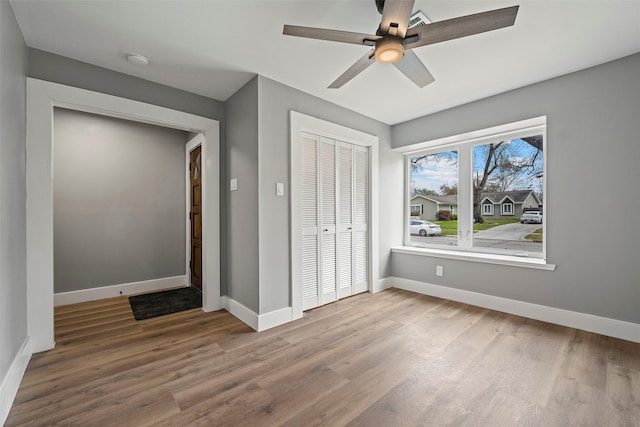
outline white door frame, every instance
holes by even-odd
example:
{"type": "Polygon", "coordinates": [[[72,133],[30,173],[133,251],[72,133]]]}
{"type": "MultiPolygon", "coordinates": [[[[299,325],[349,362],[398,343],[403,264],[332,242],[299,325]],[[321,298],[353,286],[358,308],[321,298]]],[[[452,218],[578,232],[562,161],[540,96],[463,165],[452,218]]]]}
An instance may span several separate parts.
{"type": "Polygon", "coordinates": [[[291,214],[290,244],[291,252],[290,256],[291,274],[291,296],[292,316],[293,320],[301,318],[303,314],[302,298],[301,223],[300,205],[301,201],[301,160],[302,131],[369,148],[369,188],[370,200],[369,204],[368,267],[368,291],[372,292],[379,279],[378,220],[378,163],[379,137],[300,113],[291,110],[290,115],[290,158],[291,164],[289,181],[291,185],[291,202],[290,206],[291,214]]]}
{"type": "MultiPolygon", "coordinates": [[[[53,309],[54,305],[53,268],[53,107],[60,107],[178,129],[201,133],[203,137],[203,168],[211,169],[214,173],[208,174],[205,183],[203,178],[203,198],[206,197],[207,205],[203,207],[207,215],[206,232],[203,236],[203,310],[210,311],[221,309],[220,284],[219,176],[218,172],[220,161],[219,148],[220,144],[219,121],[141,102],[31,78],[27,78],[26,188],[27,192],[26,211],[26,223],[27,245],[26,249],[28,332],[34,353],[51,349],[55,346],[53,309]]],[[[203,233],[205,226],[203,217],[203,233]]]]}

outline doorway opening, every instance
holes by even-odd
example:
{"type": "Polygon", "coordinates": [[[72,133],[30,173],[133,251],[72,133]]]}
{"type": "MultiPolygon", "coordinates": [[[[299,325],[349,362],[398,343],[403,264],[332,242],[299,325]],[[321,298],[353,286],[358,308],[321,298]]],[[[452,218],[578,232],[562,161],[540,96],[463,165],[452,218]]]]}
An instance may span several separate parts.
{"type": "Polygon", "coordinates": [[[184,149],[188,136],[186,131],[56,107],[54,111],[53,184],[54,274],[54,307],[105,298],[150,292],[187,285],[187,275],[184,266],[188,255],[184,250],[184,149]]]}
{"type": "Polygon", "coordinates": [[[32,351],[37,352],[51,349],[55,347],[53,321],[54,294],[53,281],[53,143],[53,108],[60,107],[183,130],[202,135],[202,189],[201,193],[202,213],[202,275],[203,309],[209,311],[222,309],[220,291],[219,176],[219,150],[220,138],[218,121],[141,102],[35,79],[28,77],[27,82],[27,226],[27,252],[26,256],[27,272],[28,328],[32,351]],[[207,173],[209,167],[214,173],[207,173]]]}

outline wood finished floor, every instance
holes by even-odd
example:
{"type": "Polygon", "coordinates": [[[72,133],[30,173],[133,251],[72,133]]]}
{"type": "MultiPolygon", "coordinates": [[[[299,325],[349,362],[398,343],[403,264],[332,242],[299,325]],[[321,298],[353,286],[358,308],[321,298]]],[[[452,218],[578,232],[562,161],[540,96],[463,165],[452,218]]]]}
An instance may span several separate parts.
{"type": "Polygon", "coordinates": [[[375,294],[362,294],[306,313],[303,319],[258,334],[224,311],[208,313],[197,310],[136,322],[125,297],[55,308],[56,349],[33,355],[5,425],[160,426],[206,425],[211,426],[314,426],[440,426],[451,425],[488,426],[640,426],[640,344],[634,343],[394,289],[375,294]]]}

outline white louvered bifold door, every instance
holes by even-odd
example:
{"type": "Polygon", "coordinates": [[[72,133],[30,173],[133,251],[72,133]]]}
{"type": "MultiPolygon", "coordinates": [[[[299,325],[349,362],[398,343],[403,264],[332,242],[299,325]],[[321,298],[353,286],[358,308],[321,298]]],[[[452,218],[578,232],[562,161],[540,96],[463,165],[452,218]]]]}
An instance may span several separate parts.
{"type": "Polygon", "coordinates": [[[368,235],[369,209],[369,153],[366,148],[358,146],[354,146],[354,209],[353,232],[353,294],[368,291],[368,246],[369,239],[368,235]]]}
{"type": "Polygon", "coordinates": [[[337,147],[338,209],[337,233],[338,251],[337,256],[338,284],[337,289],[338,295],[338,299],[347,297],[353,295],[352,282],[353,284],[352,235],[353,209],[353,145],[342,142],[338,142],[337,147]]]}
{"type": "Polygon", "coordinates": [[[301,245],[302,255],[301,259],[303,310],[319,306],[318,286],[319,282],[319,265],[318,206],[319,184],[317,163],[318,159],[318,138],[314,135],[303,133],[301,153],[302,153],[301,190],[301,212],[302,240],[301,245]]]}
{"type": "Polygon", "coordinates": [[[337,205],[336,170],[336,144],[334,140],[319,136],[320,150],[320,192],[321,220],[320,224],[321,234],[320,251],[321,255],[320,288],[320,306],[337,300],[336,283],[337,266],[336,261],[337,252],[336,231],[336,209],[337,205]]]}
{"type": "Polygon", "coordinates": [[[303,132],[302,144],[301,207],[302,239],[301,244],[303,311],[361,292],[368,291],[368,219],[369,189],[368,152],[366,148],[303,132]]]}

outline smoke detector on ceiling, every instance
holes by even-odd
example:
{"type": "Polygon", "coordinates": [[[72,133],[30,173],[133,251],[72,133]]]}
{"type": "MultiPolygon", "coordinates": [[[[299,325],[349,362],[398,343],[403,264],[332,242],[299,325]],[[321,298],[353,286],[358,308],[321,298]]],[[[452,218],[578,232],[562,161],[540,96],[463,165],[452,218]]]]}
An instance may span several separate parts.
{"type": "Polygon", "coordinates": [[[127,60],[131,63],[140,66],[147,66],[148,64],[148,59],[142,55],[133,53],[131,53],[126,55],[127,60]]]}

